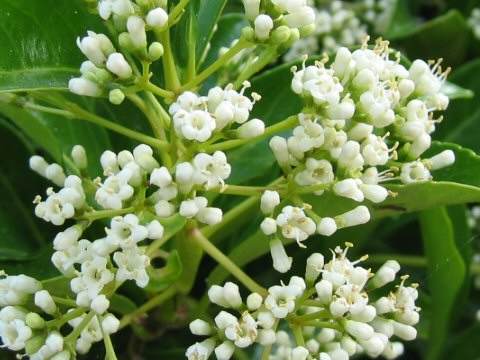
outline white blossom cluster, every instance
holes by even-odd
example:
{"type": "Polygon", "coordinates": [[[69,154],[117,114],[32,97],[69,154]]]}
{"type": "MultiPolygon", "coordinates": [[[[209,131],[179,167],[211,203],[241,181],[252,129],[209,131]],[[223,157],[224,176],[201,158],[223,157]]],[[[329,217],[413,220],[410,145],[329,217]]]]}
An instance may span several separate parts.
{"type": "MultiPolygon", "coordinates": [[[[126,150],[117,153],[107,150],[100,157],[104,178],[89,179],[88,175],[86,150],[77,144],[70,155],[80,175],[66,175],[60,165],[47,163],[41,156],[33,156],[30,161],[31,168],[61,188],[57,193],[51,187],[47,191],[48,198],[44,201],[37,195],[35,212],[37,216],[58,226],[68,224],[67,228],[57,234],[53,241],[54,252],[51,259],[55,267],[69,280],[71,293],[69,297],[77,307],[69,309],[64,306],[65,298],[58,304],[55,298],[36,280],[24,275],[8,276],[0,280],[0,336],[5,347],[15,351],[24,350],[33,359],[69,359],[73,354],[72,349],[81,354],[88,352],[93,343],[102,340],[104,336],[117,331],[120,322],[108,311],[113,293],[125,281],[131,280],[144,289],[149,283],[148,270],[151,260],[147,253],[149,242],[163,239],[164,231],[163,221],[174,216],[182,216],[209,225],[215,225],[222,221],[222,212],[220,208],[209,207],[207,197],[197,196],[197,191],[207,190],[217,186],[224,186],[231,170],[224,153],[218,150],[212,154],[196,153],[190,161],[180,161],[169,170],[155,159],[153,149],[142,143],[131,152],[126,150]],[[110,219],[104,237],[90,241],[82,236],[91,223],[101,218],[110,219]],[[56,318],[62,326],[68,322],[73,328],[81,327],[74,338],[62,336],[56,320],[50,325],[44,318],[56,318]],[[35,308],[29,306],[33,296],[35,308]],[[40,332],[47,333],[48,337],[40,336],[40,332]],[[105,210],[94,210],[99,207],[105,210]]],[[[247,121],[252,104],[248,98],[230,89],[220,91],[215,98],[212,94],[210,101],[218,100],[217,107],[232,105],[232,117],[245,125],[252,121],[247,121]],[[229,97],[230,103],[222,97],[229,97]]]]}
{"type": "MultiPolygon", "coordinates": [[[[98,34],[92,31],[88,31],[85,37],[77,39],[77,44],[82,53],[89,59],[80,66],[81,77],[70,79],[69,88],[71,92],[80,95],[96,97],[100,95],[109,88],[109,98],[112,103],[119,104],[124,100],[125,96],[121,89],[121,85],[133,83],[133,65],[132,60],[116,49],[108,37],[104,34],[98,34]]],[[[160,31],[166,29],[170,17],[166,11],[166,1],[159,1],[148,3],[142,2],[142,6],[131,0],[103,0],[98,2],[98,10],[100,17],[104,20],[112,20],[114,25],[119,31],[118,42],[122,48],[141,60],[151,62],[159,60],[163,55],[164,50],[162,44],[158,42],[147,43],[147,31],[160,31]]]]}
{"type": "Polygon", "coordinates": [[[224,89],[217,87],[210,89],[207,96],[201,96],[189,91],[182,93],[170,107],[169,111],[172,116],[175,132],[180,137],[192,141],[205,142],[210,139],[215,135],[227,130],[234,124],[241,125],[235,130],[238,138],[249,138],[259,136],[264,133],[265,127],[263,121],[256,119],[249,120],[250,113],[256,101],[260,100],[260,96],[256,93],[252,93],[253,100],[244,95],[245,90],[250,87],[250,83],[246,81],[240,92],[235,91],[232,85],[229,85],[224,89]]]}
{"type": "Polygon", "coordinates": [[[331,261],[324,263],[324,257],[316,252],[308,258],[305,279],[297,276],[290,277],[289,283],[269,287],[267,295],[263,297],[257,293],[251,293],[244,301],[236,284],[228,282],[222,287],[214,284],[207,293],[211,301],[224,308],[214,319],[215,325],[198,318],[189,325],[193,334],[209,338],[191,346],[186,353],[187,359],[208,359],[214,352],[217,359],[226,360],[231,358],[236,347],[245,348],[256,343],[265,346],[274,344],[274,351],[268,359],[277,360],[287,359],[298,360],[314,359],[329,360],[343,360],[359,354],[366,354],[371,357],[383,356],[388,359],[395,359],[403,353],[403,345],[394,338],[409,341],[416,338],[417,332],[414,327],[419,321],[419,309],[415,304],[418,294],[417,285],[405,286],[407,276],[403,276],[400,284],[388,294],[371,297],[369,291],[380,288],[394,281],[400,267],[396,261],[390,259],[375,274],[357,264],[367,257],[352,262],[347,257],[347,249],[353,245],[347,243],[345,249],[336,248],[331,261]],[[290,326],[301,326],[301,333],[293,340],[287,332],[279,329],[280,322],[285,322],[290,326]]]}
{"type": "MultiPolygon", "coordinates": [[[[276,136],[271,139],[270,146],[281,168],[298,186],[310,187],[312,194],[321,195],[326,191],[331,191],[337,196],[360,202],[367,200],[374,203],[379,203],[385,200],[389,194],[382,182],[397,179],[406,184],[431,180],[430,171],[451,165],[455,159],[454,153],[449,149],[427,160],[418,158],[430,147],[432,133],[438,120],[434,119],[434,111],[446,109],[449,99],[441,92],[441,86],[448,72],[442,72],[439,63],[428,64],[418,59],[407,69],[397,61],[388,59],[391,52],[386,41],[378,41],[374,49],[368,49],[366,45],[352,53],[346,48],[339,49],[332,64],[327,67],[328,58],[298,70],[293,68],[292,90],[304,100],[305,106],[303,112],[298,115],[298,124],[289,138],[276,136]]],[[[336,217],[320,217],[312,212],[308,205],[301,207],[283,206],[281,213],[275,212],[275,208],[281,201],[279,194],[265,193],[261,202],[270,204],[261,210],[267,217],[261,227],[266,235],[276,236],[278,226],[283,237],[301,242],[316,232],[327,236],[331,235],[339,228],[366,223],[370,218],[367,207],[361,206],[336,217]]],[[[282,272],[290,269],[285,260],[282,272]]]]}
{"type": "Polygon", "coordinates": [[[385,30],[396,4],[391,0],[367,0],[355,2],[351,2],[335,0],[331,1],[316,1],[312,0],[310,3],[315,12],[316,24],[314,33],[295,42],[284,56],[284,61],[289,62],[301,59],[305,54],[310,55],[317,54],[320,52],[325,52],[329,53],[337,51],[341,46],[350,47],[361,44],[364,37],[368,34],[372,34],[381,35],[385,30]]]}
{"type": "Polygon", "coordinates": [[[308,33],[312,31],[315,25],[315,11],[308,5],[306,0],[270,0],[263,2],[259,0],[242,0],[247,18],[250,22],[252,26],[252,36],[257,42],[266,43],[272,41],[276,43],[281,43],[293,38],[298,39],[302,33],[308,33]]]}
{"type": "MultiPolygon", "coordinates": [[[[25,275],[7,276],[3,273],[0,283],[0,338],[4,348],[19,352],[23,351],[30,359],[39,360],[48,359],[67,360],[75,357],[69,337],[64,337],[60,331],[65,322],[50,321],[52,327],[47,323],[46,319],[54,317],[60,319],[64,316],[67,316],[72,309],[62,313],[61,308],[50,294],[49,290],[42,289],[42,285],[39,281],[25,275]]],[[[104,335],[116,332],[119,326],[119,321],[112,313],[104,313],[92,318],[90,324],[81,325],[82,321],[87,315],[81,314],[68,322],[73,330],[79,326],[83,326],[78,339],[74,338],[73,348],[80,354],[88,352],[92,343],[102,340],[104,335]],[[92,323],[96,324],[96,332],[92,331],[92,323]]]]}

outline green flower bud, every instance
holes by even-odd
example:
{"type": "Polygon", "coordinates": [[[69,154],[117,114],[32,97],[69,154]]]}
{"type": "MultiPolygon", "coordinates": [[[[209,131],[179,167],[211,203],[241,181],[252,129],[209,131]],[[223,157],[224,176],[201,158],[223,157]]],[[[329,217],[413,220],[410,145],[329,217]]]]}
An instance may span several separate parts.
{"type": "Polygon", "coordinates": [[[285,42],[289,39],[291,30],[286,26],[284,24],[273,31],[271,38],[273,43],[276,44],[280,44],[285,42]]]}
{"type": "Polygon", "coordinates": [[[242,28],[242,37],[246,40],[250,42],[254,42],[255,40],[255,32],[253,28],[249,26],[242,28]]]}
{"type": "Polygon", "coordinates": [[[304,26],[299,29],[301,39],[302,38],[306,37],[314,33],[315,29],[315,24],[309,24],[311,25],[304,26]]]}
{"type": "Polygon", "coordinates": [[[25,350],[28,355],[31,355],[35,353],[44,345],[45,341],[45,335],[39,335],[33,337],[26,341],[25,346],[25,350]]]}
{"type": "Polygon", "coordinates": [[[122,48],[133,51],[135,48],[135,47],[131,38],[130,34],[126,32],[122,33],[121,33],[118,38],[119,43],[122,48]]]}
{"type": "Polygon", "coordinates": [[[156,61],[160,59],[163,55],[164,53],[164,49],[161,43],[157,42],[153,42],[149,47],[148,51],[148,55],[151,61],[156,61]]]}
{"type": "Polygon", "coordinates": [[[29,312],[26,317],[26,321],[25,321],[28,326],[33,329],[41,329],[45,328],[46,324],[44,319],[39,315],[37,313],[29,312]]]}
{"type": "Polygon", "coordinates": [[[112,104],[117,105],[119,105],[124,101],[125,97],[124,93],[119,89],[114,89],[109,92],[109,100],[112,104]]]}

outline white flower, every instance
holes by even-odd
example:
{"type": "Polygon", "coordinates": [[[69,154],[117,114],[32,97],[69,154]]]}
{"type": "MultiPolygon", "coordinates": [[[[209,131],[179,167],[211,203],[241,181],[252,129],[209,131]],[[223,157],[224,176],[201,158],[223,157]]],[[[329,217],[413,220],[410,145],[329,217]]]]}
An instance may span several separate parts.
{"type": "Polygon", "coordinates": [[[225,332],[225,336],[230,340],[234,342],[235,346],[240,348],[244,348],[250,346],[255,340],[257,336],[257,324],[254,318],[246,311],[242,316],[240,320],[230,324],[224,328],[225,332]]]}
{"type": "Polygon", "coordinates": [[[85,261],[93,259],[95,255],[90,241],[84,239],[79,241],[68,249],[64,251],[56,251],[52,256],[52,262],[57,269],[63,274],[67,276],[71,276],[75,274],[74,264],[78,263],[80,264],[85,261]]]}
{"type": "Polygon", "coordinates": [[[107,235],[106,240],[118,245],[117,248],[128,249],[135,247],[138,242],[145,240],[148,236],[148,229],[144,226],[139,224],[139,220],[137,216],[133,214],[128,214],[123,217],[119,215],[111,219],[110,229],[107,229],[107,235]]]}
{"type": "Polygon", "coordinates": [[[361,183],[360,179],[345,179],[334,184],[333,190],[336,195],[352,199],[358,202],[364,201],[364,196],[363,192],[358,188],[361,183]]]}
{"type": "Polygon", "coordinates": [[[150,265],[150,258],[144,253],[146,251],[134,246],[133,248],[114,253],[113,258],[118,267],[118,269],[115,277],[117,281],[122,282],[129,280],[135,280],[137,286],[142,288],[146,287],[149,281],[149,277],[145,269],[150,265]]]}
{"type": "Polygon", "coordinates": [[[30,339],[32,335],[32,330],[25,324],[26,312],[12,306],[5,306],[0,311],[0,337],[4,346],[13,351],[20,351],[25,347],[26,341],[30,339]]]}
{"type": "Polygon", "coordinates": [[[107,177],[103,183],[98,189],[95,195],[95,199],[103,208],[108,209],[120,210],[123,206],[122,202],[129,199],[133,195],[134,191],[133,187],[128,183],[133,174],[132,169],[125,168],[117,174],[113,174],[107,177]]]}
{"type": "Polygon", "coordinates": [[[302,209],[297,207],[287,206],[282,209],[282,213],[278,215],[276,219],[278,226],[280,226],[283,234],[286,238],[295,239],[300,246],[300,242],[306,240],[310,235],[314,234],[316,230],[316,226],[312,219],[306,216],[302,209]]]}
{"type": "Polygon", "coordinates": [[[302,294],[305,289],[305,284],[298,283],[291,280],[289,285],[276,285],[269,288],[268,291],[269,294],[265,300],[265,305],[267,309],[271,311],[273,315],[277,318],[285,318],[289,313],[293,311],[295,307],[295,300],[302,294]]]}
{"type": "MultiPolygon", "coordinates": [[[[295,177],[295,181],[300,185],[304,186],[308,186],[326,184],[333,182],[335,176],[332,165],[329,161],[323,159],[321,160],[317,160],[313,158],[307,158],[305,165],[306,169],[298,173],[295,177]]],[[[324,192],[324,190],[317,190],[313,193],[317,195],[322,195],[324,192]]]]}
{"type": "Polygon", "coordinates": [[[170,173],[166,167],[162,166],[162,167],[154,169],[151,174],[150,177],[150,183],[159,187],[162,188],[169,186],[172,182],[172,177],[170,173]]]}
{"type": "Polygon", "coordinates": [[[107,311],[110,305],[110,301],[108,300],[104,294],[100,294],[93,299],[90,305],[90,307],[96,314],[101,315],[107,311]]]}
{"type": "Polygon", "coordinates": [[[429,171],[423,163],[419,161],[413,161],[415,162],[406,163],[402,166],[401,170],[400,179],[404,184],[408,184],[418,182],[425,182],[431,180],[431,176],[429,171]]]}
{"type": "Polygon", "coordinates": [[[101,324],[102,330],[107,334],[112,334],[116,332],[117,332],[118,328],[119,328],[120,322],[113,314],[109,313],[107,313],[103,318],[101,324]]]}
{"type": "Polygon", "coordinates": [[[203,142],[207,141],[211,136],[216,127],[216,123],[212,116],[208,112],[200,110],[195,110],[190,113],[185,111],[180,111],[173,116],[175,130],[178,135],[185,138],[185,139],[203,142]]]}
{"type": "Polygon", "coordinates": [[[84,55],[96,66],[100,68],[104,67],[108,56],[116,50],[106,35],[102,34],[97,34],[92,31],[87,31],[88,36],[81,39],[78,36],[77,41],[77,45],[84,55]]]}
{"type": "Polygon", "coordinates": [[[147,45],[147,38],[145,28],[145,21],[141,17],[134,15],[128,17],[127,23],[126,25],[132,41],[136,47],[141,48],[147,45]]]}
{"type": "Polygon", "coordinates": [[[301,126],[296,127],[293,131],[293,136],[289,138],[287,142],[289,150],[292,154],[294,156],[300,159],[304,158],[304,153],[305,153],[313,149],[318,148],[323,145],[325,137],[323,127],[314,120],[313,121],[309,119],[303,114],[299,114],[299,119],[301,126]]]}
{"type": "Polygon", "coordinates": [[[186,357],[190,360],[207,360],[212,352],[213,352],[215,344],[213,340],[209,339],[207,339],[200,343],[196,343],[188,348],[186,352],[186,357]]]}
{"type": "MultiPolygon", "coordinates": [[[[0,279],[0,307],[11,305],[19,305],[24,303],[26,299],[29,294],[33,294],[41,289],[41,285],[39,281],[31,277],[21,274],[22,275],[11,276],[7,276],[4,278],[0,279]]],[[[0,276],[4,275],[0,270],[0,276]]]]}
{"type": "Polygon", "coordinates": [[[228,178],[231,172],[231,166],[228,164],[226,156],[222,151],[216,151],[212,156],[204,153],[197,154],[194,159],[193,162],[194,169],[193,180],[196,184],[200,184],[204,186],[206,190],[210,189],[220,184],[225,185],[224,180],[228,178]]]}

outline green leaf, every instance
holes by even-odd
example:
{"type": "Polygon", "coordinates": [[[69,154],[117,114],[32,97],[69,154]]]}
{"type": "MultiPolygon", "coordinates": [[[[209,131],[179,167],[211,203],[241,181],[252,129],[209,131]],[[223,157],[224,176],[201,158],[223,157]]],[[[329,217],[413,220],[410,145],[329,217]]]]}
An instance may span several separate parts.
{"type": "Polygon", "coordinates": [[[101,22],[98,16],[91,15],[82,7],[80,0],[70,1],[47,0],[37,1],[22,0],[14,1],[5,0],[0,2],[0,36],[2,40],[0,44],[0,92],[6,92],[48,89],[66,89],[70,78],[77,75],[82,59],[82,55],[75,43],[75,39],[85,33],[87,29],[94,30],[101,28],[101,22]]]}
{"type": "Polygon", "coordinates": [[[210,40],[214,30],[215,25],[223,10],[228,0],[202,0],[200,6],[197,19],[198,31],[196,45],[196,53],[197,59],[201,59],[210,40]]]}
{"type": "Polygon", "coordinates": [[[465,99],[471,99],[474,97],[474,93],[471,89],[466,89],[453,83],[449,81],[445,81],[447,82],[444,82],[440,91],[445,95],[449,97],[450,100],[465,99]]]}
{"type": "Polygon", "coordinates": [[[402,39],[398,42],[408,55],[412,58],[434,59],[439,58],[444,58],[446,64],[450,66],[455,66],[462,63],[467,54],[468,44],[470,40],[470,30],[462,14],[456,10],[450,10],[450,11],[427,22],[417,27],[413,27],[410,33],[402,34],[402,39]]]}
{"type": "Polygon", "coordinates": [[[384,33],[385,38],[389,40],[393,40],[400,39],[403,37],[408,36],[417,25],[410,11],[408,2],[400,0],[395,0],[395,9],[392,16],[388,29],[384,33]]]}
{"type": "Polygon", "coordinates": [[[428,260],[428,279],[430,292],[432,297],[430,327],[428,341],[427,355],[426,359],[431,360],[438,359],[442,353],[450,325],[451,312],[456,305],[457,298],[463,285],[464,278],[466,274],[466,265],[456,246],[453,226],[451,221],[445,208],[437,208],[420,213],[420,221],[425,250],[428,260]]]}
{"type": "Polygon", "coordinates": [[[56,162],[62,162],[62,154],[60,144],[57,138],[46,124],[30,112],[5,103],[0,103],[0,112],[8,118],[23,131],[23,133],[33,140],[53,158],[56,162]]]}
{"type": "Polygon", "coordinates": [[[183,268],[178,252],[174,250],[170,254],[168,258],[166,266],[157,269],[152,267],[148,268],[147,272],[150,278],[150,280],[145,290],[151,292],[160,292],[164,290],[181,276],[183,268]]]}
{"type": "Polygon", "coordinates": [[[110,306],[109,310],[115,312],[117,312],[121,314],[128,314],[133,312],[137,309],[137,305],[129,298],[123,295],[116,293],[114,294],[113,294],[110,300],[110,306]]]}
{"type": "Polygon", "coordinates": [[[464,360],[468,359],[475,360],[480,360],[480,342],[476,340],[480,331],[480,324],[476,323],[463,331],[456,337],[449,348],[448,352],[443,359],[448,360],[464,360]]]}

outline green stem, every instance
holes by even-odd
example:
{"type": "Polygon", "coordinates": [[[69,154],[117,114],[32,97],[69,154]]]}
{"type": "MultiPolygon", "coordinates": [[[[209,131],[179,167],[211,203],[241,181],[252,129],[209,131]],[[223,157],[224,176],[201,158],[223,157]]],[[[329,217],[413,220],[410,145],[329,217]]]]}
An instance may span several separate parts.
{"type": "Polygon", "coordinates": [[[53,296],[52,295],[52,299],[53,299],[55,303],[65,305],[72,307],[76,307],[78,306],[74,300],[64,298],[53,296]]]}
{"type": "Polygon", "coordinates": [[[312,300],[308,299],[310,300],[306,300],[301,304],[305,306],[316,307],[322,308],[326,306],[325,305],[324,303],[319,301],[320,300],[312,300]]]}
{"type": "Polygon", "coordinates": [[[118,210],[107,210],[95,211],[91,213],[84,214],[80,219],[84,219],[90,221],[95,221],[100,219],[112,217],[126,214],[131,213],[135,211],[135,207],[131,207],[127,208],[118,210]]]}
{"type": "Polygon", "coordinates": [[[208,153],[212,153],[218,150],[227,150],[247,144],[265,138],[269,136],[292,128],[298,124],[298,116],[294,115],[280,122],[266,128],[264,133],[261,135],[253,138],[243,139],[238,139],[226,141],[212,145],[206,146],[203,150],[208,153]]]}
{"type": "Polygon", "coordinates": [[[277,52],[276,48],[267,48],[258,58],[253,64],[245,69],[237,78],[234,84],[234,88],[237,89],[242,86],[244,81],[249,79],[252,76],[261,70],[277,57],[277,52]]]}
{"type": "Polygon", "coordinates": [[[88,314],[77,327],[75,327],[73,331],[66,337],[65,338],[65,342],[72,342],[76,340],[81,333],[89,324],[95,315],[95,311],[90,311],[88,314]]]}
{"type": "Polygon", "coordinates": [[[199,229],[191,229],[190,235],[201,247],[204,251],[208,254],[235,277],[252,292],[256,292],[263,296],[267,296],[267,290],[261,286],[257,283],[234,263],[222,252],[216,247],[203,235],[199,229]]]}
{"type": "Polygon", "coordinates": [[[305,341],[304,339],[302,330],[301,325],[297,324],[289,324],[290,327],[294,336],[295,341],[297,346],[301,346],[305,347],[305,341]]]}
{"type": "MultiPolygon", "coordinates": [[[[222,186],[217,186],[206,191],[212,192],[231,195],[250,196],[261,196],[265,190],[270,190],[271,188],[263,186],[250,186],[228,185],[222,186]]],[[[201,190],[201,188],[198,189],[201,190]]]]}
{"type": "Polygon", "coordinates": [[[74,117],[72,113],[68,111],[50,107],[40,105],[32,103],[26,103],[22,106],[25,108],[42,112],[61,116],[68,118],[73,119],[74,117]]]}
{"type": "Polygon", "coordinates": [[[189,90],[195,87],[206,79],[211,75],[221,68],[227,62],[241,51],[249,47],[250,43],[241,37],[240,40],[221,57],[195,77],[195,78],[188,82],[180,88],[180,93],[189,90]]]}
{"type": "Polygon", "coordinates": [[[317,320],[325,317],[331,314],[329,312],[328,310],[321,310],[319,311],[304,315],[295,317],[294,320],[295,322],[302,323],[308,322],[312,320],[317,320]]]}
{"type": "Polygon", "coordinates": [[[179,79],[172,50],[171,44],[170,33],[169,29],[167,29],[163,31],[155,31],[156,35],[163,45],[164,49],[164,54],[162,58],[162,62],[163,66],[165,81],[167,90],[170,90],[177,93],[181,85],[179,79]]]}
{"type": "Polygon", "coordinates": [[[150,82],[147,82],[141,86],[146,90],[151,92],[164,98],[172,98],[176,95],[172,91],[166,90],[157,86],[154,84],[150,82]]]}
{"type": "Polygon", "coordinates": [[[76,309],[61,316],[60,318],[52,320],[48,322],[48,325],[51,326],[59,328],[69,321],[74,319],[80,316],[85,313],[88,309],[86,308],[76,308],[76,309]]]}
{"type": "Polygon", "coordinates": [[[178,21],[177,18],[188,4],[191,1],[189,0],[181,0],[172,10],[169,15],[169,25],[171,25],[171,23],[175,23],[178,21]]]}
{"type": "Polygon", "coordinates": [[[170,287],[163,292],[157,295],[144,304],[133,312],[123,317],[120,322],[120,329],[128,325],[133,321],[136,316],[142,315],[146,313],[152,309],[160,305],[172,297],[177,293],[177,289],[174,287],[170,287]]]}
{"type": "MultiPolygon", "coordinates": [[[[105,345],[106,355],[106,360],[117,360],[117,357],[111,340],[110,335],[103,330],[102,326],[100,326],[103,336],[103,340],[105,345]]],[[[100,324],[102,323],[102,319],[101,316],[97,316],[100,324]]]]}

